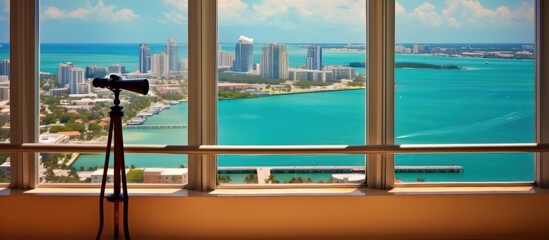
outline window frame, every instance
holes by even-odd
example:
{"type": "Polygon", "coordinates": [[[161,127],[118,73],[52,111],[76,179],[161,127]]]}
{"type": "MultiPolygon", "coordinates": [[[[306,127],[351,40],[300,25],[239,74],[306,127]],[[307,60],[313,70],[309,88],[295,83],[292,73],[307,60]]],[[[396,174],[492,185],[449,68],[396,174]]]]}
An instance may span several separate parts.
{"type": "MultiPolygon", "coordinates": [[[[542,62],[549,61],[549,51],[542,52],[542,42],[549,47],[549,17],[543,18],[541,9],[549,9],[549,3],[542,4],[541,0],[535,0],[536,16],[535,66],[536,98],[536,143],[510,144],[394,145],[394,58],[395,0],[366,0],[367,21],[367,78],[368,96],[366,101],[367,111],[366,127],[367,131],[367,145],[349,146],[225,146],[217,145],[217,66],[216,62],[217,40],[217,19],[218,13],[216,0],[188,0],[189,56],[189,145],[126,145],[126,153],[189,154],[189,185],[131,185],[142,187],[186,187],[193,190],[208,191],[228,186],[217,186],[217,154],[367,154],[367,187],[377,189],[387,189],[416,184],[394,184],[394,153],[422,153],[489,152],[536,152],[534,184],[544,188],[549,186],[549,146],[549,114],[549,83],[541,80],[549,76],[548,70],[541,69],[542,62]]],[[[51,145],[38,143],[38,125],[39,23],[39,0],[10,0],[10,47],[12,84],[10,88],[11,120],[11,143],[0,144],[0,151],[11,151],[11,177],[9,186],[13,188],[26,189],[41,187],[98,187],[93,184],[38,184],[38,152],[104,152],[102,145],[51,145]]],[[[289,188],[312,187],[345,187],[338,184],[305,184],[301,185],[257,185],[251,186],[235,185],[236,188],[289,188]]],[[[481,185],[513,185],[525,183],[441,183],[446,186],[481,185]]]]}

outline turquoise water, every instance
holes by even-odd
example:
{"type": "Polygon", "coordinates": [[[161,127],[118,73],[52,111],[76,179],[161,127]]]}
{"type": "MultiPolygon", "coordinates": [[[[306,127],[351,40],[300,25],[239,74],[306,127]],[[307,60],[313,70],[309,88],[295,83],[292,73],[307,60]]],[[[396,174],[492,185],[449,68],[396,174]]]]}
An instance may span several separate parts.
{"type": "MultiPolygon", "coordinates": [[[[453,64],[461,66],[463,70],[397,69],[395,88],[395,141],[400,144],[413,143],[505,143],[534,141],[534,62],[530,60],[455,58],[413,55],[396,55],[396,62],[406,61],[439,64],[453,64]]],[[[219,101],[219,143],[239,145],[300,144],[364,144],[365,100],[365,90],[344,91],[276,96],[251,99],[219,101]]],[[[395,158],[397,165],[464,165],[465,171],[459,174],[397,174],[397,178],[406,181],[414,181],[420,177],[428,181],[532,181],[534,172],[533,154],[514,153],[510,154],[443,154],[399,155],[395,158]]],[[[81,67],[94,64],[104,66],[116,63],[125,64],[130,71],[137,67],[138,44],[71,44],[42,44],[41,71],[56,73],[58,63],[70,61],[81,67]]],[[[347,165],[364,166],[364,157],[351,155],[297,156],[266,156],[250,155],[244,156],[219,156],[219,166],[252,166],[283,165],[296,166],[347,165]]],[[[186,129],[162,129],[146,130],[126,129],[124,135],[126,143],[165,144],[187,144],[186,129]]],[[[187,155],[127,154],[127,163],[140,167],[177,167],[181,164],[187,164],[187,155]]],[[[187,103],[180,103],[148,120],[146,124],[174,123],[187,124],[187,103]]],[[[324,52],[324,64],[346,64],[350,62],[364,61],[364,53],[324,52]]],[[[301,45],[288,45],[291,66],[304,65],[306,51],[301,45]]],[[[101,165],[104,156],[84,154],[74,164],[75,168],[101,165]]],[[[163,44],[152,44],[152,53],[161,52],[163,44]]],[[[224,50],[231,51],[235,44],[223,44],[224,50]]],[[[180,49],[180,58],[186,58],[186,51],[184,47],[180,49]]],[[[256,46],[255,57],[258,63],[260,46],[256,46]]],[[[357,68],[357,72],[365,71],[357,68]]]]}

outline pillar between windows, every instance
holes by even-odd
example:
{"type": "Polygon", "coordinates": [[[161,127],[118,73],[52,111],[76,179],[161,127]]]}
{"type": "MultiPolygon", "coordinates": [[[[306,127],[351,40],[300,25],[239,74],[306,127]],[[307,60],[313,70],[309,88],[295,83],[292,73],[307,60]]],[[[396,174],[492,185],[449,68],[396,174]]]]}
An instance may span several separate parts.
{"type": "MultiPolygon", "coordinates": [[[[538,0],[536,2],[536,59],[536,142],[541,143],[549,143],[549,71],[546,66],[549,62],[549,16],[540,14],[544,12],[549,13],[549,2],[538,0]]],[[[536,182],[539,187],[549,187],[549,153],[536,153],[536,182]]]]}
{"type": "MultiPolygon", "coordinates": [[[[14,144],[35,143],[38,139],[38,40],[38,31],[39,27],[38,14],[38,0],[11,0],[10,5],[10,63],[11,82],[10,87],[10,127],[10,141],[14,144]]],[[[38,164],[37,153],[31,152],[16,152],[11,154],[11,175],[10,184],[12,188],[21,188],[25,189],[34,188],[37,183],[37,174],[38,164]]]]}
{"type": "MultiPolygon", "coordinates": [[[[395,0],[369,0],[367,3],[367,23],[368,27],[366,39],[367,39],[367,91],[368,91],[366,103],[367,109],[367,145],[394,145],[394,45],[395,23],[395,0]]],[[[374,155],[369,155],[367,159],[367,183],[369,187],[379,189],[388,189],[393,187],[394,181],[394,154],[378,154],[374,155]]]]}
{"type": "MultiPolygon", "coordinates": [[[[191,0],[189,3],[189,102],[189,145],[217,145],[217,140],[217,49],[217,0],[191,0]]],[[[209,191],[215,189],[217,176],[217,159],[215,155],[211,154],[206,155],[192,154],[189,157],[189,189],[204,191],[209,191]]]]}

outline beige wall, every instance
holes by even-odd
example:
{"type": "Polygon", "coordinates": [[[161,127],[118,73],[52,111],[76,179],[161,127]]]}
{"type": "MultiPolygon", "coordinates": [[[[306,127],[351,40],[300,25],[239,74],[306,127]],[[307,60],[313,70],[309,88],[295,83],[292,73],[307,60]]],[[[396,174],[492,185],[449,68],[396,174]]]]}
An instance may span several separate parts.
{"type": "MultiPolygon", "coordinates": [[[[363,196],[247,197],[224,197],[202,196],[180,197],[130,197],[130,230],[134,239],[210,238],[224,239],[235,238],[239,239],[288,238],[302,239],[401,238],[409,239],[426,238],[437,239],[442,237],[475,238],[493,237],[516,238],[549,236],[549,193],[521,194],[501,194],[408,195],[400,196],[385,195],[363,196]]],[[[58,239],[93,239],[96,233],[98,224],[98,201],[96,196],[56,196],[13,194],[13,196],[0,196],[0,239],[47,239],[54,236],[58,239]]],[[[107,203],[105,239],[112,239],[112,205],[107,203]]]]}

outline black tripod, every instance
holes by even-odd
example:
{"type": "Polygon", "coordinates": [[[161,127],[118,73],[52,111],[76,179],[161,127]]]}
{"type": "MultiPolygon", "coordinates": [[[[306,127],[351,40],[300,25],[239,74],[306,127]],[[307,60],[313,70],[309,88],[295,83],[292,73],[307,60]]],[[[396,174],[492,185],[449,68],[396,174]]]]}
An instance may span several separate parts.
{"type": "Polygon", "coordinates": [[[119,96],[121,89],[116,87],[115,89],[111,89],[114,93],[115,97],[114,104],[111,108],[110,115],[110,122],[103,174],[100,193],[100,224],[96,239],[101,239],[104,222],[104,203],[106,182],[108,177],[108,171],[111,148],[111,144],[113,139],[113,131],[114,133],[114,165],[113,188],[113,194],[110,194],[106,197],[108,201],[114,203],[114,238],[119,240],[119,203],[123,201],[123,215],[124,233],[125,239],[131,239],[130,237],[128,223],[128,199],[127,184],[125,170],[125,165],[123,141],[122,126],[123,107],[119,106],[120,103],[119,96]],[[123,191],[121,193],[121,182],[123,191]]]}
{"type": "Polygon", "coordinates": [[[124,148],[123,144],[122,125],[123,107],[120,106],[120,93],[123,89],[140,94],[147,95],[149,88],[149,84],[147,79],[142,79],[124,80],[119,76],[110,74],[109,78],[95,78],[93,81],[93,87],[107,88],[113,91],[115,97],[114,104],[111,108],[110,115],[110,122],[102,180],[100,194],[100,224],[96,239],[101,239],[104,222],[104,208],[105,188],[108,175],[109,161],[113,136],[114,132],[114,165],[113,188],[113,194],[110,194],[106,197],[108,201],[114,203],[114,235],[115,239],[119,239],[119,203],[122,202],[124,203],[123,215],[124,235],[126,239],[130,239],[128,223],[128,198],[127,183],[125,171],[124,148]],[[123,191],[121,193],[121,183],[123,191]]]}

